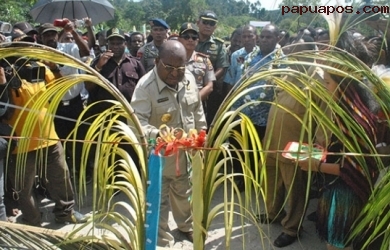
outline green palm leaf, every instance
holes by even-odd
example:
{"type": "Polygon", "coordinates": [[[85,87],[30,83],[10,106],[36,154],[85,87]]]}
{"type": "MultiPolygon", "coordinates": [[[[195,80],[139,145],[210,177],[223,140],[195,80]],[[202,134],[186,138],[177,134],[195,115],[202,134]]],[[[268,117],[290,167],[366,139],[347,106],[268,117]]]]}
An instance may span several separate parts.
{"type": "MultiPolygon", "coordinates": [[[[31,58],[36,58],[78,68],[86,72],[85,74],[72,75],[56,79],[47,86],[47,90],[42,92],[37,98],[33,96],[34,102],[28,111],[25,107],[17,107],[26,110],[28,114],[20,138],[31,138],[32,131],[38,122],[37,115],[42,109],[47,108],[47,114],[44,119],[44,124],[53,124],[54,115],[57,107],[66,91],[76,84],[86,81],[93,82],[103,87],[116,97],[118,101],[110,101],[113,107],[90,120],[83,120],[82,116],[89,111],[84,111],[83,115],[78,119],[74,134],[69,136],[66,143],[75,143],[75,135],[80,124],[85,122],[90,124],[85,140],[90,143],[84,143],[80,175],[84,176],[92,142],[98,146],[95,155],[93,201],[91,222],[77,227],[74,231],[59,242],[47,240],[53,244],[59,244],[60,249],[67,244],[73,245],[79,242],[91,242],[98,240],[113,248],[144,249],[145,195],[145,189],[146,163],[147,145],[140,126],[129,104],[116,88],[87,65],[71,57],[49,48],[41,46],[36,47],[0,48],[0,59],[12,56],[31,58]],[[140,159],[140,173],[137,169],[136,165],[127,152],[117,146],[120,142],[132,145],[140,159]],[[128,201],[114,201],[113,196],[115,190],[120,190],[126,197],[128,201]],[[72,237],[84,229],[91,233],[84,237],[72,237]],[[102,234],[94,229],[95,226],[103,227],[108,234],[102,234]],[[119,227],[114,227],[107,223],[107,218],[118,223],[119,227]],[[111,177],[122,177],[127,181],[116,181],[111,177]],[[114,173],[114,171],[119,165],[121,170],[114,173]],[[123,160],[115,160],[117,155],[123,160]],[[120,207],[122,214],[116,211],[120,207]],[[129,122],[122,122],[123,117],[129,122]],[[113,130],[117,132],[109,132],[113,130]]],[[[85,180],[80,176],[78,189],[79,194],[87,195],[85,180]]],[[[45,249],[34,245],[35,241],[29,236],[19,238],[31,242],[28,248],[35,249],[45,249]]],[[[17,160],[22,172],[25,159],[25,154],[20,153],[17,160]]],[[[22,140],[18,147],[27,148],[29,140],[22,140]]],[[[42,133],[39,139],[43,142],[54,138],[45,138],[42,133]]],[[[83,205],[83,195],[79,195],[79,206],[83,205]]],[[[19,181],[23,183],[23,175],[19,173],[19,181]]]]}

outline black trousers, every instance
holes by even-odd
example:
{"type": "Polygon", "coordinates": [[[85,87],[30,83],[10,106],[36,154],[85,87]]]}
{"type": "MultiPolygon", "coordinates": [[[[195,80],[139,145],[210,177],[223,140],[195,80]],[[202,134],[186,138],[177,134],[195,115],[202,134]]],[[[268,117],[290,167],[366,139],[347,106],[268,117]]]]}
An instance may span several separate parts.
{"type": "MultiPolygon", "coordinates": [[[[73,140],[72,142],[73,134],[70,139],[71,140],[66,140],[67,137],[72,134],[73,131],[76,127],[76,122],[82,112],[84,108],[83,101],[80,95],[68,101],[60,103],[57,109],[56,116],[54,120],[55,129],[57,134],[61,140],[63,145],[65,149],[65,153],[70,172],[73,172],[73,168],[77,173],[81,162],[82,142],[76,142],[75,147],[73,147],[73,140]]],[[[87,131],[87,128],[78,127],[78,131],[76,135],[76,140],[83,140],[85,137],[85,131],[87,131]]],[[[83,126],[88,126],[86,125],[80,125],[83,126]]]]}
{"type": "MultiPolygon", "coordinates": [[[[72,185],[70,181],[69,174],[65,160],[62,144],[58,142],[57,144],[50,146],[38,151],[32,151],[27,154],[25,165],[21,172],[17,173],[17,169],[21,169],[21,167],[17,166],[16,155],[13,154],[9,162],[8,175],[9,184],[12,190],[6,190],[12,195],[13,200],[17,201],[23,214],[23,219],[26,224],[35,226],[39,226],[41,221],[41,215],[39,209],[39,203],[33,191],[33,187],[35,180],[36,172],[40,173],[40,178],[50,194],[51,198],[55,203],[53,212],[57,216],[61,216],[66,215],[72,212],[75,203],[72,185]],[[15,177],[23,175],[23,182],[15,177]]],[[[9,204],[12,206],[16,204],[9,204]]]]}
{"type": "MultiPolygon", "coordinates": [[[[253,148],[250,144],[248,148],[242,148],[238,142],[233,138],[229,138],[229,143],[239,150],[253,150],[253,148]]],[[[240,161],[235,159],[234,161],[233,159],[233,169],[234,173],[243,173],[243,170],[240,161]]],[[[262,126],[254,125],[258,134],[260,140],[264,139],[265,134],[266,126],[262,126]]],[[[254,151],[250,153],[251,158],[250,156],[251,163],[253,163],[255,158],[254,157],[256,153],[258,156],[258,160],[260,156],[260,152],[254,152],[254,151]]],[[[233,157],[236,157],[238,160],[238,155],[236,154],[244,154],[244,152],[242,151],[237,153],[233,152],[233,157]]],[[[235,129],[237,132],[241,134],[241,129],[238,125],[235,129]]],[[[251,169],[253,172],[253,166],[252,164],[251,169]]]]}
{"type": "MultiPolygon", "coordinates": [[[[100,103],[101,104],[96,104],[92,107],[88,107],[88,110],[83,118],[83,120],[85,120],[89,123],[93,123],[95,115],[105,111],[105,110],[109,108],[109,105],[100,103]]],[[[140,159],[137,154],[133,147],[133,145],[131,145],[125,141],[118,141],[119,145],[118,147],[126,151],[130,156],[133,160],[139,172],[140,173],[141,173],[140,168],[140,159]]],[[[95,157],[95,153],[97,149],[97,145],[95,143],[91,145],[90,154],[90,158],[94,158],[95,157]]],[[[115,180],[124,180],[115,175],[119,170],[123,170],[122,166],[118,166],[115,170],[114,176],[115,180]]],[[[118,119],[125,123],[127,122],[125,117],[119,117],[118,119]]],[[[85,135],[88,131],[88,127],[84,125],[83,129],[85,129],[84,134],[85,135]]],[[[117,155],[116,154],[115,161],[121,160],[121,156],[117,155]]],[[[103,125],[108,129],[113,132],[111,133],[117,132],[113,129],[109,129],[108,125],[103,125]]],[[[107,117],[105,121],[105,123],[111,122],[110,121],[110,117],[107,117]]]]}

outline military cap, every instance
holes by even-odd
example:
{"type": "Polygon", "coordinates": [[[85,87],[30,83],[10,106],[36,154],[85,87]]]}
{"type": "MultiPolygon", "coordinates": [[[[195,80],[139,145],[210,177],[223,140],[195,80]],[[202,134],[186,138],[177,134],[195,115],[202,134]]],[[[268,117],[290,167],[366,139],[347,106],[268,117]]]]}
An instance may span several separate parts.
{"type": "Polygon", "coordinates": [[[39,27],[39,33],[42,34],[43,34],[49,31],[53,31],[58,32],[57,26],[56,28],[52,23],[45,23],[43,24],[39,27]]]}
{"type": "Polygon", "coordinates": [[[198,29],[196,25],[192,23],[186,22],[182,24],[179,32],[179,35],[181,35],[186,32],[191,30],[192,31],[196,32],[197,33],[198,33],[198,29]]]}
{"type": "Polygon", "coordinates": [[[107,38],[106,36],[106,38],[107,40],[113,37],[117,37],[121,38],[125,40],[125,36],[123,31],[117,28],[113,28],[109,29],[106,33],[107,38]]]}
{"type": "Polygon", "coordinates": [[[11,37],[12,41],[16,42],[20,41],[29,42],[35,42],[35,39],[32,37],[27,36],[22,30],[15,28],[14,28],[11,33],[11,37]]]}
{"type": "Polygon", "coordinates": [[[213,11],[208,10],[204,11],[204,12],[200,14],[199,18],[206,20],[216,21],[217,23],[218,19],[217,16],[213,11]]]}
{"type": "Polygon", "coordinates": [[[22,31],[22,32],[26,34],[30,33],[34,34],[38,34],[38,31],[34,29],[30,23],[26,22],[18,22],[16,23],[15,23],[13,27],[14,29],[18,29],[22,31]]]}
{"type": "Polygon", "coordinates": [[[166,29],[169,29],[170,28],[168,24],[163,20],[158,18],[153,18],[155,19],[151,19],[149,22],[151,26],[157,26],[162,27],[166,29]]]}

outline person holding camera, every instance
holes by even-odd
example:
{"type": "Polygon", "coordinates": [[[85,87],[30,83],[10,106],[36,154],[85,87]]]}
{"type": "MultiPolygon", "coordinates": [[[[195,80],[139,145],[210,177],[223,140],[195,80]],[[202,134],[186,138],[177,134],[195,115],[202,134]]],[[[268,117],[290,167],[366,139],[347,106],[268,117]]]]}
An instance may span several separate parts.
{"type": "Polygon", "coordinates": [[[9,36],[12,30],[12,26],[11,24],[6,22],[0,21],[0,43],[5,42],[11,42],[11,36],[9,36]]]}
{"type": "Polygon", "coordinates": [[[6,42],[6,37],[2,34],[0,32],[0,43],[6,42]]]}
{"type": "MultiPolygon", "coordinates": [[[[8,178],[12,187],[13,196],[18,202],[23,215],[22,220],[24,224],[35,226],[41,226],[41,214],[39,210],[38,203],[32,191],[35,180],[36,173],[39,173],[40,178],[50,195],[50,197],[55,203],[53,212],[55,215],[55,220],[60,223],[81,223],[86,222],[87,218],[73,209],[75,204],[73,188],[70,180],[68,168],[63,147],[54,128],[54,124],[47,124],[47,108],[31,112],[34,104],[46,90],[46,83],[53,81],[55,77],[49,68],[41,62],[23,58],[7,58],[1,65],[0,69],[6,69],[6,78],[1,79],[0,84],[5,84],[7,93],[9,94],[12,105],[19,108],[13,109],[9,116],[4,119],[4,122],[15,128],[15,133],[19,136],[18,145],[9,157],[7,168],[8,178]],[[33,116],[38,116],[30,124],[33,128],[33,132],[26,132],[24,128],[26,121],[33,116]],[[26,157],[19,157],[23,153],[26,157]]],[[[27,38],[22,38],[18,41],[26,41],[27,38]]]]}

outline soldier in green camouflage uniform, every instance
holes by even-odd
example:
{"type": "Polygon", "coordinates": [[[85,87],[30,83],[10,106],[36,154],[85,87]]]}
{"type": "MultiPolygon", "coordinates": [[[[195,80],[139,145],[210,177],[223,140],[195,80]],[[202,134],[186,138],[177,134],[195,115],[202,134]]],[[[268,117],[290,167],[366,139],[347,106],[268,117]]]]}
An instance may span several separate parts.
{"type": "Polygon", "coordinates": [[[153,38],[153,40],[142,47],[138,50],[137,55],[143,65],[146,72],[150,71],[154,67],[155,63],[155,58],[157,58],[159,54],[159,48],[167,39],[167,32],[169,28],[168,24],[164,20],[160,19],[153,19],[149,21],[151,26],[152,26],[151,30],[151,34],[153,38]]]}
{"type": "Polygon", "coordinates": [[[224,74],[229,65],[226,47],[223,40],[212,36],[215,30],[217,25],[218,19],[215,13],[211,11],[204,11],[199,17],[197,24],[199,28],[199,42],[195,50],[204,54],[208,55],[211,62],[214,68],[215,78],[216,76],[216,81],[214,82],[213,91],[210,95],[207,101],[207,115],[206,119],[209,126],[214,118],[215,114],[218,109],[224,98],[224,94],[222,90],[224,74]]]}

